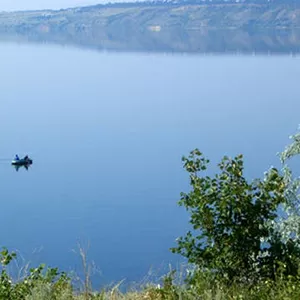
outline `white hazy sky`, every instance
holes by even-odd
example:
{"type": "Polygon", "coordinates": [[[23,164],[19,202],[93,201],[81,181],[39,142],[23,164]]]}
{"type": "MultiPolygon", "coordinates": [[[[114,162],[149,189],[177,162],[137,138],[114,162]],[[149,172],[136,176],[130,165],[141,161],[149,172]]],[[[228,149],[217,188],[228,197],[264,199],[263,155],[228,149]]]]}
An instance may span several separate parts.
{"type": "Polygon", "coordinates": [[[0,11],[24,10],[41,9],[48,9],[46,8],[57,9],[71,7],[90,5],[108,2],[123,2],[124,0],[115,1],[95,0],[0,0],[0,11]]]}

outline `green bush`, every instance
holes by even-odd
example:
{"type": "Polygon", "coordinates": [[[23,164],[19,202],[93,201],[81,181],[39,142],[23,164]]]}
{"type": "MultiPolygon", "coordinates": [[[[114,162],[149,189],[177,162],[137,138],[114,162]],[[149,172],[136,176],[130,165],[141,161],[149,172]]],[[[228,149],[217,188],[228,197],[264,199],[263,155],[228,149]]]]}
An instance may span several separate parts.
{"type": "MultiPolygon", "coordinates": [[[[57,268],[46,268],[43,264],[36,268],[31,268],[28,273],[22,280],[18,281],[14,281],[9,274],[7,270],[7,266],[16,258],[16,253],[10,252],[4,247],[0,254],[1,271],[0,280],[0,299],[11,300],[21,300],[30,299],[32,293],[40,290],[43,285],[43,292],[48,294],[53,300],[60,299],[61,294],[67,291],[71,291],[71,287],[70,280],[64,272],[60,273],[57,268]]],[[[45,296],[44,300],[49,296],[45,296]]]]}
{"type": "Polygon", "coordinates": [[[225,156],[219,165],[220,172],[213,177],[205,176],[200,176],[200,172],[205,172],[209,162],[197,148],[187,157],[183,157],[184,167],[189,174],[191,189],[189,193],[182,193],[179,204],[185,207],[190,214],[190,222],[193,227],[193,231],[189,231],[185,236],[178,239],[178,246],[171,249],[174,253],[178,253],[186,257],[190,263],[196,265],[201,272],[206,271],[211,272],[221,280],[248,282],[257,282],[264,279],[275,279],[279,273],[285,276],[298,274],[299,258],[299,250],[292,239],[284,243],[278,233],[270,224],[276,221],[280,205],[287,203],[285,192],[287,187],[284,177],[277,169],[273,168],[266,172],[263,180],[257,179],[249,183],[243,175],[244,164],[242,154],[232,159],[225,156]]]}

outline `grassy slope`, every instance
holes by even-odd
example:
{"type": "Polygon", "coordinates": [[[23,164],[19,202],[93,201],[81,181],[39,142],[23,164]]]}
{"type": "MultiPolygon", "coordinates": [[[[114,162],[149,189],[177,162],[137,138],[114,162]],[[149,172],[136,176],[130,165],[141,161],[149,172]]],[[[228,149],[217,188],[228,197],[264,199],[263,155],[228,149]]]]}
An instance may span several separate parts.
{"type": "Polygon", "coordinates": [[[33,29],[40,30],[39,26],[42,24],[49,26],[52,30],[63,29],[75,30],[79,31],[87,28],[96,26],[98,28],[105,27],[118,26],[137,27],[147,29],[149,26],[158,25],[164,28],[179,26],[188,29],[197,29],[205,27],[212,28],[241,28],[250,26],[276,28],[300,28],[300,6],[279,4],[265,5],[244,4],[194,5],[171,6],[173,5],[157,6],[153,5],[137,6],[133,4],[127,7],[117,6],[97,6],[57,11],[39,11],[27,12],[5,13],[0,13],[0,26],[5,27],[13,26],[20,29],[33,29]]]}
{"type": "Polygon", "coordinates": [[[30,295],[26,296],[26,300],[181,300],[192,300],[196,299],[203,300],[233,300],[237,299],[242,300],[280,300],[284,299],[295,300],[299,300],[300,294],[300,289],[299,281],[279,281],[276,283],[266,282],[251,288],[244,285],[233,285],[229,287],[216,283],[213,284],[207,280],[204,279],[197,282],[189,289],[183,286],[173,285],[167,285],[160,287],[150,285],[139,291],[134,291],[125,293],[121,293],[117,286],[105,291],[92,293],[88,292],[74,293],[68,288],[62,288],[54,294],[52,284],[43,284],[39,285],[32,290],[30,295]]]}

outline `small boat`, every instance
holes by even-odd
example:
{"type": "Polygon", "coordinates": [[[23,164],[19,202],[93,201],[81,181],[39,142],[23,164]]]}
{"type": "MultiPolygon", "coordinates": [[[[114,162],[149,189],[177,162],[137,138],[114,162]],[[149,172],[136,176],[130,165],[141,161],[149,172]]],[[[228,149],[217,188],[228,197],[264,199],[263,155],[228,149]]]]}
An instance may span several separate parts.
{"type": "Polygon", "coordinates": [[[12,165],[17,166],[28,166],[32,164],[33,162],[33,160],[26,156],[27,157],[25,157],[22,159],[15,159],[12,161],[12,165]]]}

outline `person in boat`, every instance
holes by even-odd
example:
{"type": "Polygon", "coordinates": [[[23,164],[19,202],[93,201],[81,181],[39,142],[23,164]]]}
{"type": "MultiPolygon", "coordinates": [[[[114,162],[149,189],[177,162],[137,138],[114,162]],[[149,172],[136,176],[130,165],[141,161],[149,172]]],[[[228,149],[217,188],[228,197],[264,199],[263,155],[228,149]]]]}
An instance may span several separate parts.
{"type": "Polygon", "coordinates": [[[18,155],[16,155],[15,158],[16,161],[19,161],[20,159],[18,155]]]}
{"type": "Polygon", "coordinates": [[[24,160],[28,160],[29,158],[27,154],[24,158],[24,160]]]}

